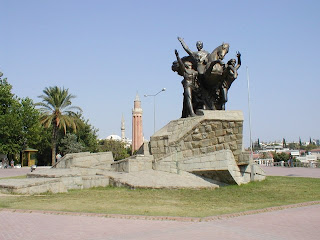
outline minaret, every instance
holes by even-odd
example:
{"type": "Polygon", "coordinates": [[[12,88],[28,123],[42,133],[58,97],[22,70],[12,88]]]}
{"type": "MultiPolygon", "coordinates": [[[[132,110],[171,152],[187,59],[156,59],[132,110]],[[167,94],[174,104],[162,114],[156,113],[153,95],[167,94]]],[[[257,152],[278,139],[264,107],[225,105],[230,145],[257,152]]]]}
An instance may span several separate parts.
{"type": "Polygon", "coordinates": [[[125,142],[125,124],[123,115],[122,114],[121,127],[121,141],[124,142],[125,142]]]}
{"type": "Polygon", "coordinates": [[[141,102],[137,93],[134,103],[134,108],[132,111],[132,152],[133,152],[139,149],[143,143],[143,139],[142,120],[142,113],[141,102]]]}

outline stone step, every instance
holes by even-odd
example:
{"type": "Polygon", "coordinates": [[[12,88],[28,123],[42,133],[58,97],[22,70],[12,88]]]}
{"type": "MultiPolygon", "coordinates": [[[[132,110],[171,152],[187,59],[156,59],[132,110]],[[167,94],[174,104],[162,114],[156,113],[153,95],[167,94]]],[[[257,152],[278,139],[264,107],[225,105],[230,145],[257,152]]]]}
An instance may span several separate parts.
{"type": "Polygon", "coordinates": [[[63,192],[67,192],[67,190],[66,186],[62,183],[60,179],[52,178],[29,178],[25,179],[4,179],[0,180],[0,192],[3,193],[27,194],[36,194],[48,192],[56,193],[63,192]]]}
{"type": "Polygon", "coordinates": [[[85,189],[95,187],[104,187],[109,185],[109,177],[102,175],[84,175],[73,173],[66,174],[69,171],[63,171],[60,173],[56,170],[51,173],[46,172],[45,174],[41,173],[35,174],[28,174],[28,178],[24,179],[4,179],[0,180],[0,192],[3,193],[28,194],[38,194],[48,192],[57,193],[62,192],[66,192],[71,189],[85,189]]]}

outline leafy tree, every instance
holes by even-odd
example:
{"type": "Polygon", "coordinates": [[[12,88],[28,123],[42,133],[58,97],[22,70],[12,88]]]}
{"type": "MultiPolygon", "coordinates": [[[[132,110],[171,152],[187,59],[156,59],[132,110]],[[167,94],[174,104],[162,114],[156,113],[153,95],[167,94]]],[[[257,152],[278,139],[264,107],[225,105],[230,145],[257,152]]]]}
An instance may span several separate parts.
{"type": "MultiPolygon", "coordinates": [[[[84,119],[84,118],[80,113],[79,117],[81,122],[81,128],[79,128],[75,133],[72,128],[67,129],[67,134],[70,133],[75,134],[77,137],[77,141],[81,143],[84,147],[83,151],[90,152],[97,152],[99,151],[98,144],[99,140],[97,135],[98,129],[94,128],[90,123],[89,125],[89,121],[84,119]]],[[[63,134],[63,130],[59,128],[59,134],[57,135],[62,136],[63,134]]],[[[61,139],[63,138],[59,137],[58,144],[61,144],[61,139]]]]}
{"type": "Polygon", "coordinates": [[[262,159],[266,159],[270,158],[269,154],[266,152],[262,152],[259,157],[262,159]]]}
{"type": "Polygon", "coordinates": [[[93,152],[98,152],[98,137],[97,135],[98,129],[96,129],[91,125],[90,125],[88,120],[86,120],[82,117],[80,117],[80,118],[82,122],[82,126],[75,134],[77,135],[78,139],[78,140],[84,147],[84,151],[93,152]]]}
{"type": "Polygon", "coordinates": [[[306,150],[304,151],[308,152],[313,149],[316,149],[318,146],[312,143],[313,144],[309,144],[309,145],[304,147],[303,150],[306,150]]]}
{"type": "Polygon", "coordinates": [[[115,140],[101,140],[99,143],[99,145],[100,151],[104,152],[111,151],[113,154],[114,159],[117,160],[125,159],[125,158],[129,157],[129,155],[124,142],[119,141],[115,140]]]}
{"type": "Polygon", "coordinates": [[[274,161],[274,162],[287,161],[289,158],[289,154],[282,152],[280,153],[272,152],[273,157],[274,161]]]}
{"type": "Polygon", "coordinates": [[[28,146],[31,147],[35,147],[41,140],[41,135],[42,127],[39,122],[39,113],[34,107],[32,100],[28,98],[22,99],[17,98],[12,92],[11,94],[12,86],[8,82],[6,78],[2,79],[1,78],[3,74],[0,72],[0,152],[8,154],[16,154],[28,146]]]}
{"type": "Polygon", "coordinates": [[[291,142],[293,143],[289,143],[288,145],[289,149],[299,149],[299,147],[297,143],[291,142]]]}
{"type": "Polygon", "coordinates": [[[0,73],[0,152],[8,154],[11,154],[19,152],[21,143],[20,138],[20,130],[21,124],[19,118],[19,102],[17,98],[11,93],[12,87],[7,81],[7,78],[1,79],[4,74],[0,73]]]}
{"type": "Polygon", "coordinates": [[[51,142],[52,130],[52,126],[49,128],[43,128],[41,133],[40,134],[42,137],[42,141],[39,143],[38,144],[36,148],[38,149],[37,157],[38,161],[38,165],[43,166],[47,166],[51,165],[51,142]]]}
{"type": "Polygon", "coordinates": [[[56,149],[58,138],[58,131],[60,128],[64,130],[64,133],[66,133],[67,127],[72,127],[75,132],[81,124],[80,119],[75,110],[82,112],[81,108],[76,106],[72,106],[72,100],[76,96],[69,94],[68,89],[62,89],[56,86],[54,87],[50,87],[43,90],[44,95],[38,96],[43,100],[35,105],[42,107],[40,108],[41,116],[41,123],[47,128],[52,127],[52,138],[51,136],[52,144],[52,152],[51,156],[52,164],[53,166],[55,162],[56,149]]]}
{"type": "Polygon", "coordinates": [[[2,115],[6,114],[9,110],[11,106],[15,100],[14,98],[14,94],[11,93],[12,87],[7,81],[7,78],[2,79],[3,74],[4,73],[0,72],[0,111],[1,115],[2,115]]]}
{"type": "Polygon", "coordinates": [[[22,122],[22,128],[21,139],[23,143],[24,148],[29,146],[30,147],[35,147],[42,141],[42,137],[43,127],[40,123],[39,118],[40,120],[40,114],[38,110],[36,109],[32,100],[28,98],[26,98],[21,100],[20,118],[22,122]]]}
{"type": "Polygon", "coordinates": [[[60,152],[64,155],[70,153],[76,153],[81,152],[83,151],[85,147],[79,142],[77,141],[77,137],[76,135],[71,133],[67,133],[61,140],[60,142],[60,146],[58,148],[60,152]]]}

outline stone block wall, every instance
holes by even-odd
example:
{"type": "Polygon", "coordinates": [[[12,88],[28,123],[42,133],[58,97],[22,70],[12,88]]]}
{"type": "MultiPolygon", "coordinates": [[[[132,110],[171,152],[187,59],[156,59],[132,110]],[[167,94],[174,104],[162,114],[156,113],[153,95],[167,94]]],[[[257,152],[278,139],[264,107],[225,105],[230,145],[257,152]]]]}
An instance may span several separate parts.
{"type": "Polygon", "coordinates": [[[151,137],[150,146],[151,144],[151,152],[155,159],[158,160],[173,153],[177,153],[181,154],[183,158],[188,158],[195,157],[214,152],[224,150],[231,150],[237,163],[249,159],[241,157],[242,151],[243,127],[243,115],[237,111],[223,111],[224,115],[214,110],[213,112],[192,118],[181,119],[170,122],[165,129],[160,130],[160,134],[157,134],[151,137]]]}
{"type": "Polygon", "coordinates": [[[144,156],[134,155],[136,156],[132,156],[129,158],[122,160],[113,162],[111,165],[112,170],[118,172],[135,172],[152,169],[152,165],[153,157],[149,155],[150,156],[144,156]]]}

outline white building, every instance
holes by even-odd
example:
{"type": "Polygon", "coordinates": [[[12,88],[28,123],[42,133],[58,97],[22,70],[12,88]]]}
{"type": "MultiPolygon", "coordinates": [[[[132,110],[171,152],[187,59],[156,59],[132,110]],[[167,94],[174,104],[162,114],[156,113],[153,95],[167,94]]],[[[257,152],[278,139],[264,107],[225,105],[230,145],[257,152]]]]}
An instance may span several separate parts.
{"type": "Polygon", "coordinates": [[[314,149],[309,151],[311,155],[316,156],[317,159],[320,160],[320,148],[316,149],[314,149]]]}
{"type": "Polygon", "coordinates": [[[122,115],[121,126],[121,137],[115,134],[112,134],[106,137],[106,140],[111,140],[124,142],[127,149],[128,148],[132,145],[132,140],[125,137],[125,127],[124,118],[122,115]]]}

